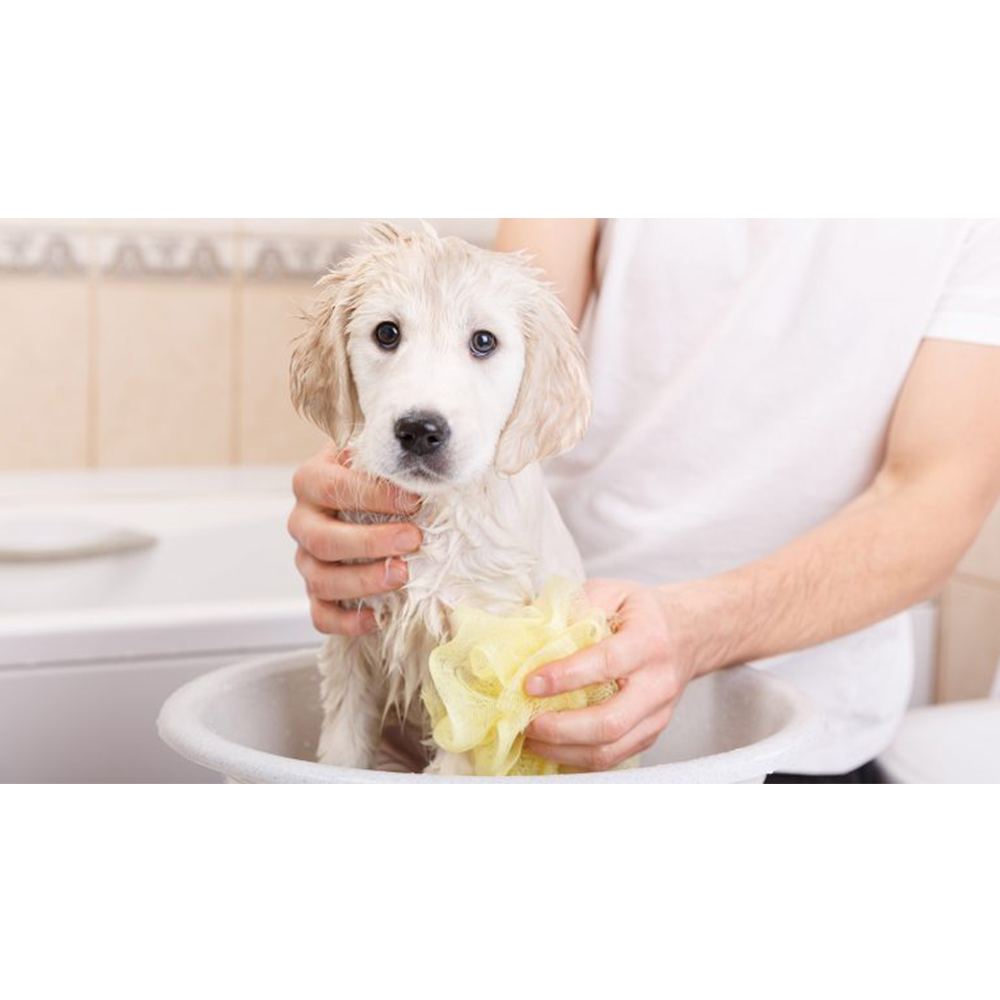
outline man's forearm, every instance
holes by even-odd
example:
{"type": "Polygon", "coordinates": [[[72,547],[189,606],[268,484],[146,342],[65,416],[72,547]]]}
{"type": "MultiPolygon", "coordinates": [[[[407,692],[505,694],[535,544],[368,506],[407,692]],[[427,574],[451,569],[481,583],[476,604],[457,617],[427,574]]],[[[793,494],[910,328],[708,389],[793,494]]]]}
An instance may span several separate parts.
{"type": "Polygon", "coordinates": [[[685,648],[699,674],[740,662],[772,656],[820,643],[862,628],[902,610],[938,590],[976,534],[982,518],[983,497],[969,497],[966,503],[956,503],[955,485],[945,469],[912,483],[898,484],[884,476],[854,502],[825,523],[767,557],[722,575],[663,588],[669,621],[673,623],[674,638],[685,648]]]}

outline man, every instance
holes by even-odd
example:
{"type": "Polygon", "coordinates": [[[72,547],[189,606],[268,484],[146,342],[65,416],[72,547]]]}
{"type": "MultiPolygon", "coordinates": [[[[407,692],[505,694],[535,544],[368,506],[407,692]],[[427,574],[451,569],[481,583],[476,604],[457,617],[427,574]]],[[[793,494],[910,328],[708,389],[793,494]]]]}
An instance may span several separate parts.
{"type": "MultiPolygon", "coordinates": [[[[912,680],[911,634],[903,610],[938,590],[968,547],[1000,492],[1000,223],[994,221],[504,220],[497,249],[529,249],[552,281],[583,338],[594,395],[594,414],[585,442],[548,469],[553,495],[584,556],[592,599],[621,616],[622,626],[610,640],[538,670],[525,684],[529,694],[548,695],[607,679],[620,681],[619,695],[599,707],[538,717],[528,731],[527,749],[555,761],[586,768],[607,768],[650,746],[667,724],[687,682],[702,674],[752,660],[802,688],[826,714],[825,735],[795,766],[814,780],[870,780],[904,710],[912,680]]],[[[296,475],[297,506],[290,520],[318,629],[341,632],[366,626],[334,603],[404,584],[405,562],[345,565],[354,558],[383,559],[420,545],[416,527],[342,526],[328,516],[362,489],[357,476],[323,454],[296,475]]],[[[370,509],[396,511],[397,496],[368,484],[370,509]]]]}

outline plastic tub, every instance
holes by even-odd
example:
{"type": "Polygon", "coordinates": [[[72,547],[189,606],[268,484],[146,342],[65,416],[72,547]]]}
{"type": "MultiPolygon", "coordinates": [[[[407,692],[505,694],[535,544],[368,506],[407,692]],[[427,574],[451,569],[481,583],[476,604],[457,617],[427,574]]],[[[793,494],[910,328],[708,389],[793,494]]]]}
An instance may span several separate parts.
{"type": "Polygon", "coordinates": [[[165,702],[158,719],[159,736],[181,755],[234,781],[256,783],[459,782],[607,782],[622,783],[761,782],[769,772],[792,766],[797,751],[810,742],[819,727],[818,715],[806,698],[785,682],[762,671],[739,666],[694,681],[684,693],[671,724],[635,769],[598,773],[526,778],[457,778],[334,767],[313,760],[321,720],[318,677],[314,650],[242,663],[211,672],[184,685],[165,702]]]}

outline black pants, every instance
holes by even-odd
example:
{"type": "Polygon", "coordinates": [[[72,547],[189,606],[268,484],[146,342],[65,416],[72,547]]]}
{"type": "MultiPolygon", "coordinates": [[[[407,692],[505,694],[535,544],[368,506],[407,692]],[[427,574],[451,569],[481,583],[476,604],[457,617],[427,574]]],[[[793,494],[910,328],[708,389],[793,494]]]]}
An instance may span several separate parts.
{"type": "Polygon", "coordinates": [[[765,783],[885,783],[885,776],[876,761],[871,761],[853,770],[842,774],[832,774],[810,775],[775,772],[765,777],[765,783]]]}

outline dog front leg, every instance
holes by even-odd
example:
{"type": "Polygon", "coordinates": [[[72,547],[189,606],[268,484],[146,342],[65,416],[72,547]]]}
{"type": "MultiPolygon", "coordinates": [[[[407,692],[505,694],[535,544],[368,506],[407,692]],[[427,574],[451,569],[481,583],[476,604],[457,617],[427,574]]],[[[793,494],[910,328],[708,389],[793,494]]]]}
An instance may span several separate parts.
{"type": "Polygon", "coordinates": [[[425,773],[441,776],[471,776],[475,774],[474,762],[472,753],[456,753],[438,750],[430,765],[425,769],[425,773]]]}
{"type": "Polygon", "coordinates": [[[318,662],[321,678],[321,694],[324,715],[317,754],[320,763],[345,767],[368,768],[372,766],[378,741],[380,719],[379,710],[379,687],[375,682],[371,661],[370,639],[333,636],[327,640],[319,655],[318,662]]]}

